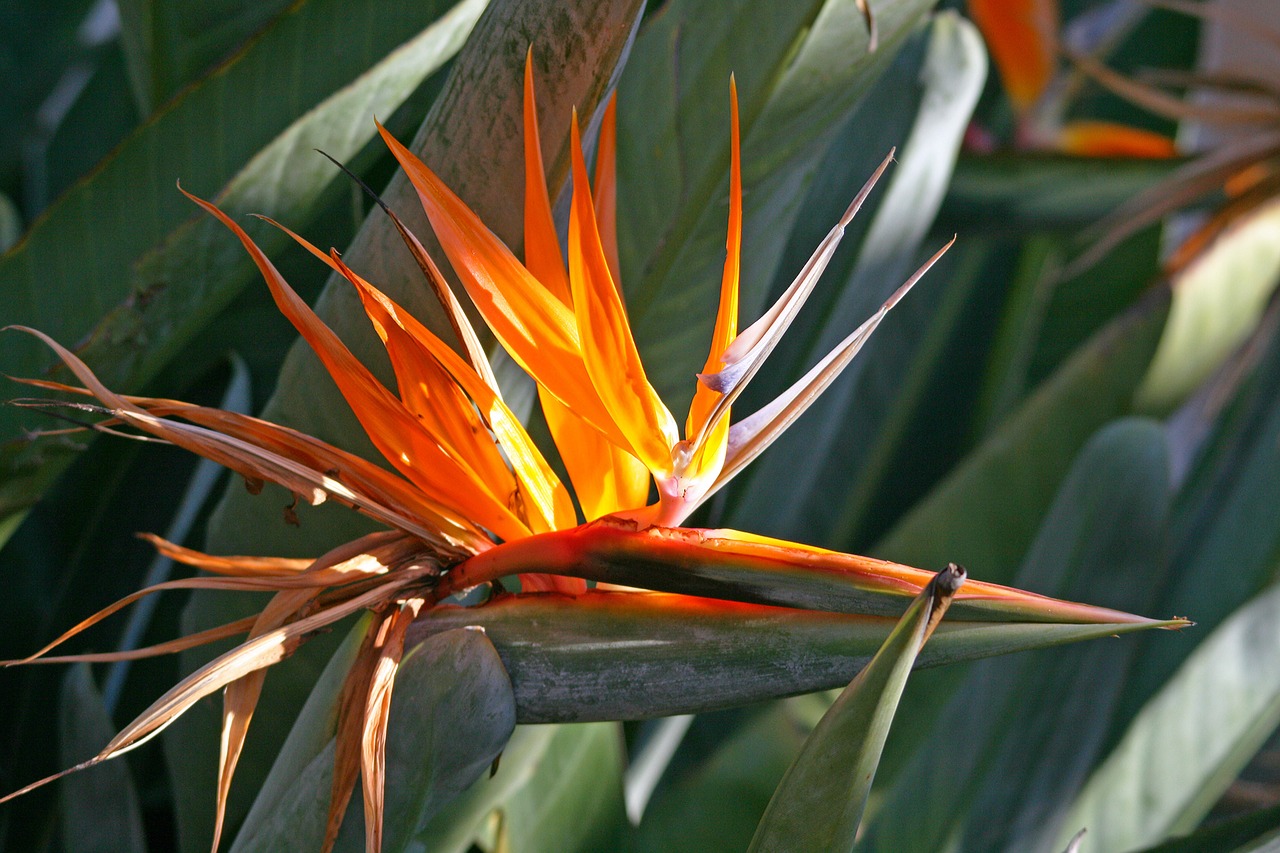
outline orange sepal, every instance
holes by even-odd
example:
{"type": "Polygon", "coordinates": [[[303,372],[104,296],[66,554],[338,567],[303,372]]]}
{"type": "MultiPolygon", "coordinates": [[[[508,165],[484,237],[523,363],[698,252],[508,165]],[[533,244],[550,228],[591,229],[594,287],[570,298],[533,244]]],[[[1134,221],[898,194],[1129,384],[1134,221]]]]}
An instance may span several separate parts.
{"type": "Polygon", "coordinates": [[[617,288],[613,283],[599,235],[575,116],[571,132],[571,150],[574,188],[569,225],[569,273],[575,313],[587,371],[596,391],[633,452],[658,478],[669,476],[672,467],[671,450],[679,439],[675,421],[646,377],[617,288]]]}

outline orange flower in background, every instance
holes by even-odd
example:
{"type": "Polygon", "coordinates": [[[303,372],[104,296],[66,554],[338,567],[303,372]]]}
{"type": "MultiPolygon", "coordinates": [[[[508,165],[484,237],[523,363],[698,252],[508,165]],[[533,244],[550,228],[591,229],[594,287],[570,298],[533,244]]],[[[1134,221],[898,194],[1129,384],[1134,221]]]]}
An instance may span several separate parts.
{"type": "Polygon", "coordinates": [[[1053,150],[1081,156],[1136,158],[1167,158],[1177,155],[1175,142],[1166,135],[1113,122],[1083,119],[1063,121],[1055,96],[1060,94],[1059,55],[1064,50],[1060,42],[1060,10],[1057,0],[968,0],[969,14],[982,33],[999,74],[1003,88],[1013,108],[1017,124],[1016,143],[1020,148],[1053,150]]]}
{"type": "MultiPolygon", "coordinates": [[[[1087,119],[1062,120],[1077,81],[1068,77],[1086,78],[1129,103],[1163,118],[1212,130],[1212,145],[1100,221],[1094,230],[1096,242],[1071,264],[1071,273],[1087,268],[1136,231],[1199,201],[1215,209],[1163,262],[1167,275],[1183,270],[1233,225],[1265,207],[1280,194],[1280,84],[1250,67],[1151,72],[1151,83],[1118,73],[1099,58],[1106,45],[1149,10],[1140,5],[1106,4],[1082,12],[1079,19],[1099,16],[1081,29],[1089,33],[1068,47],[1056,0],[968,0],[969,12],[984,36],[1018,123],[1014,145],[1026,149],[1046,149],[1079,156],[1121,158],[1169,158],[1180,154],[1174,140],[1162,134],[1112,122],[1087,119]],[[1179,97],[1168,90],[1194,92],[1196,97],[1179,97]],[[1070,62],[1060,70],[1059,54],[1070,62]]],[[[1215,4],[1162,0],[1154,6],[1196,18],[1231,35],[1261,43],[1271,50],[1280,45],[1280,33],[1271,22],[1215,4]]],[[[980,130],[970,136],[990,146],[980,130]]]]}
{"type": "MultiPolygon", "coordinates": [[[[614,106],[610,103],[601,135],[594,187],[589,180],[576,120],[571,128],[573,189],[565,255],[554,224],[540,154],[531,66],[525,66],[525,259],[522,263],[436,175],[383,129],[383,137],[414,185],[437,237],[470,299],[505,350],[536,381],[549,428],[572,482],[576,501],[505,401],[474,329],[429,254],[392,216],[457,331],[461,354],[341,260],[292,235],[354,287],[395,371],[396,393],[381,384],[299,297],[242,228],[211,203],[189,196],[235,234],[260,270],[278,307],[315,351],[391,471],[292,429],[251,417],[166,399],[116,395],[72,352],[36,330],[83,386],[31,380],[30,385],[95,396],[106,418],[98,428],[129,426],[225,464],[255,488],[271,480],[313,505],[335,499],[389,527],[310,560],[205,555],[153,537],[159,551],[211,574],[171,581],[134,594],[85,620],[23,661],[116,660],[165,653],[247,633],[244,641],[179,682],[81,768],[112,758],[148,740],[200,699],[225,688],[214,849],[218,848],[229,787],[269,667],[290,655],[306,638],[352,613],[370,610],[373,618],[342,690],[326,847],[331,847],[358,777],[362,782],[368,850],[380,848],[385,736],[395,675],[409,626],[421,611],[455,593],[520,572],[523,591],[581,592],[590,578],[680,592],[680,577],[728,577],[741,565],[785,579],[815,573],[904,605],[933,578],[931,572],[732,531],[679,528],[692,512],[773,442],[843,370],[887,313],[948,247],[941,249],[864,322],[784,393],[746,418],[731,420],[731,410],[811,293],[851,219],[891,160],[887,157],[782,296],[754,323],[739,331],[737,312],[742,221],[742,189],[736,92],[731,82],[731,153],[727,248],[715,328],[683,430],[646,378],[621,297],[615,233],[614,106]],[[274,594],[258,615],[165,644],[126,653],[49,657],[53,647],[146,594],[171,589],[257,590],[274,594]],[[611,559],[635,561],[646,568],[624,578],[600,569],[611,559]]],[[[1016,607],[1045,620],[1138,622],[1138,618],[972,581],[957,598],[994,615],[1016,607]]]]}

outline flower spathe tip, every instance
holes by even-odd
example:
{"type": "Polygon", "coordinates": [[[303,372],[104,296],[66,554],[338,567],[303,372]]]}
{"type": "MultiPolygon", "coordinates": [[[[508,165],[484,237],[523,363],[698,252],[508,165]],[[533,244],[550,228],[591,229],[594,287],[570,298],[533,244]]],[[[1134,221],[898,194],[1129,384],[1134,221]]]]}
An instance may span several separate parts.
{"type": "MultiPolygon", "coordinates": [[[[632,520],[610,517],[571,529],[540,535],[478,555],[456,566],[435,593],[439,597],[521,570],[563,574],[615,585],[752,603],[831,612],[897,616],[938,573],[873,558],[843,553],[732,530],[718,529],[645,527],[632,520]]],[[[1154,620],[1112,609],[1066,601],[968,578],[952,605],[952,613],[959,618],[984,621],[1062,622],[1084,624],[1140,624],[1155,627],[1187,627],[1184,620],[1154,620]]]]}

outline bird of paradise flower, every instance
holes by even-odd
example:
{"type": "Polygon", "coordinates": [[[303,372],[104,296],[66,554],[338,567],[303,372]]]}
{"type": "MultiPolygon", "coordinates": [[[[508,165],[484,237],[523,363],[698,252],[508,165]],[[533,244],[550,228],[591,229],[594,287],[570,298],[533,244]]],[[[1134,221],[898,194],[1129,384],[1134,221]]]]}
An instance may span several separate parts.
{"type": "MultiPolygon", "coordinates": [[[[696,508],[771,444],[843,370],[886,315],[951,244],[942,247],[868,319],[779,397],[746,418],[731,422],[731,409],[791,323],[823,271],[849,223],[892,158],[887,156],[784,294],[759,320],[739,332],[737,312],[742,206],[737,97],[731,80],[731,153],[727,252],[712,343],[683,430],[647,381],[621,298],[615,231],[615,105],[610,102],[601,131],[594,185],[588,179],[576,118],[571,126],[573,187],[566,256],[561,253],[541,161],[531,64],[525,64],[524,107],[526,257],[523,264],[433,172],[384,130],[381,134],[414,186],[438,239],[473,304],[506,351],[536,382],[547,423],[571,481],[578,504],[504,400],[478,336],[434,261],[393,213],[392,218],[442,304],[458,339],[461,355],[342,261],[288,232],[354,286],[394,368],[398,395],[382,385],[305,304],[245,232],[213,204],[186,194],[235,233],[260,270],[278,307],[312,347],[393,472],[295,430],[248,416],[167,399],[120,395],[106,388],[75,354],[37,330],[23,328],[53,349],[83,386],[24,379],[34,386],[97,397],[104,431],[127,425],[219,462],[244,477],[251,491],[275,482],[311,504],[337,500],[387,526],[313,560],[206,555],[151,536],[160,552],[211,574],[170,581],[134,593],[81,622],[19,663],[122,660],[173,652],[247,633],[245,640],[181,680],[88,761],[6,796],[0,802],[139,746],[202,698],[225,688],[213,849],[219,846],[228,792],[268,667],[285,659],[317,631],[363,609],[374,614],[341,692],[335,763],[324,849],[331,849],[357,779],[361,780],[368,850],[381,845],[386,730],[394,681],[408,629],[419,613],[459,592],[518,573],[523,590],[581,594],[588,579],[676,592],[760,601],[760,574],[777,580],[837,577],[868,612],[900,611],[933,577],[932,572],[733,531],[679,527],[696,508]],[[259,614],[156,646],[113,654],[49,656],[60,643],[146,595],[168,589],[257,590],[275,593],[259,614]]],[[[1083,622],[1156,623],[1106,609],[1074,604],[973,581],[958,597],[976,611],[1083,622]]]]}
{"type": "MultiPolygon", "coordinates": [[[[969,11],[988,44],[1017,123],[1015,145],[1025,149],[1047,149],[1073,155],[1126,158],[1172,158],[1179,154],[1174,140],[1162,134],[1122,124],[1090,119],[1063,120],[1062,113],[1079,79],[1087,78],[1128,102],[1164,119],[1195,122],[1227,132],[1225,140],[1171,171],[1168,177],[1120,206],[1090,229],[1091,245],[1067,269],[1075,274],[1093,265],[1128,237],[1174,212],[1208,200],[1213,212],[1163,262],[1166,275],[1178,274],[1232,226],[1280,197],[1280,87],[1263,75],[1177,72],[1167,69],[1146,75],[1161,85],[1131,79],[1109,67],[1090,51],[1065,45],[1057,0],[968,0],[969,11]],[[1168,88],[1199,92],[1201,99],[1177,98],[1168,88]],[[1060,56],[1070,61],[1066,68],[1060,68],[1060,56]]],[[[1100,25],[1089,27],[1094,48],[1106,49],[1137,17],[1154,8],[1185,14],[1280,50],[1280,32],[1272,23],[1219,5],[1172,0],[1149,0],[1135,5],[1114,4],[1100,25]]]]}

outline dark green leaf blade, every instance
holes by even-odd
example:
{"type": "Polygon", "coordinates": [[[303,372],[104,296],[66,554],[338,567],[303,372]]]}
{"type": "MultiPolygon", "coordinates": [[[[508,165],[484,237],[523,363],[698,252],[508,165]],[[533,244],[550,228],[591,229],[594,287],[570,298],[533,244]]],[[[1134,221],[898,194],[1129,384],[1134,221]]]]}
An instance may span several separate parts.
{"type": "Polygon", "coordinates": [[[1280,722],[1280,657],[1272,651],[1280,646],[1280,587],[1272,587],[1235,613],[1201,643],[1181,667],[1134,718],[1119,743],[1090,777],[1069,810],[1065,825],[1090,827],[1081,851],[1103,851],[1139,848],[1194,829],[1280,722]]]}
{"type": "MultiPolygon", "coordinates": [[[[100,765],[70,776],[61,781],[61,821],[65,853],[89,853],[93,851],[110,850],[126,853],[144,853],[146,846],[138,797],[127,765],[123,760],[100,765]]],[[[60,712],[59,755],[64,766],[73,766],[98,752],[115,735],[116,729],[105,709],[87,664],[79,664],[68,671],[64,679],[60,712]]]]}
{"type": "Polygon", "coordinates": [[[951,559],[971,568],[977,577],[1005,583],[1012,577],[1079,450],[1101,426],[1130,412],[1133,395],[1148,367],[1163,328],[1169,302],[1167,290],[1154,291],[1095,336],[1033,393],[1019,408],[898,523],[876,547],[876,553],[914,565],[934,565],[951,559]]]}
{"type": "Polygon", "coordinates": [[[483,779],[418,831],[414,843],[427,853],[467,853],[476,845],[486,852],[555,850],[559,853],[584,853],[617,848],[619,830],[626,823],[622,798],[622,773],[625,761],[620,725],[605,722],[592,724],[521,726],[516,729],[492,778],[483,779]]]}
{"type": "MultiPolygon", "coordinates": [[[[1058,804],[1080,786],[1100,754],[1122,690],[1136,665],[1138,644],[1101,644],[984,663],[973,667],[953,694],[954,678],[930,685],[927,692],[912,691],[896,730],[893,762],[903,768],[892,776],[861,843],[866,851],[937,848],[953,837],[967,850],[1059,850],[1079,825],[1066,832],[1058,804]]],[[[1105,428],[1086,446],[1067,478],[1019,574],[1019,582],[1068,594],[1086,594],[1120,606],[1149,607],[1161,594],[1161,546],[1167,534],[1169,495],[1169,452],[1161,425],[1131,418],[1105,428]]]]}
{"type": "Polygon", "coordinates": [[[822,717],[783,778],[767,808],[750,847],[750,851],[823,850],[852,850],[883,747],[907,679],[922,647],[945,612],[951,597],[964,581],[964,571],[952,565],[942,570],[909,608],[870,663],[854,679],[822,717]]]}

